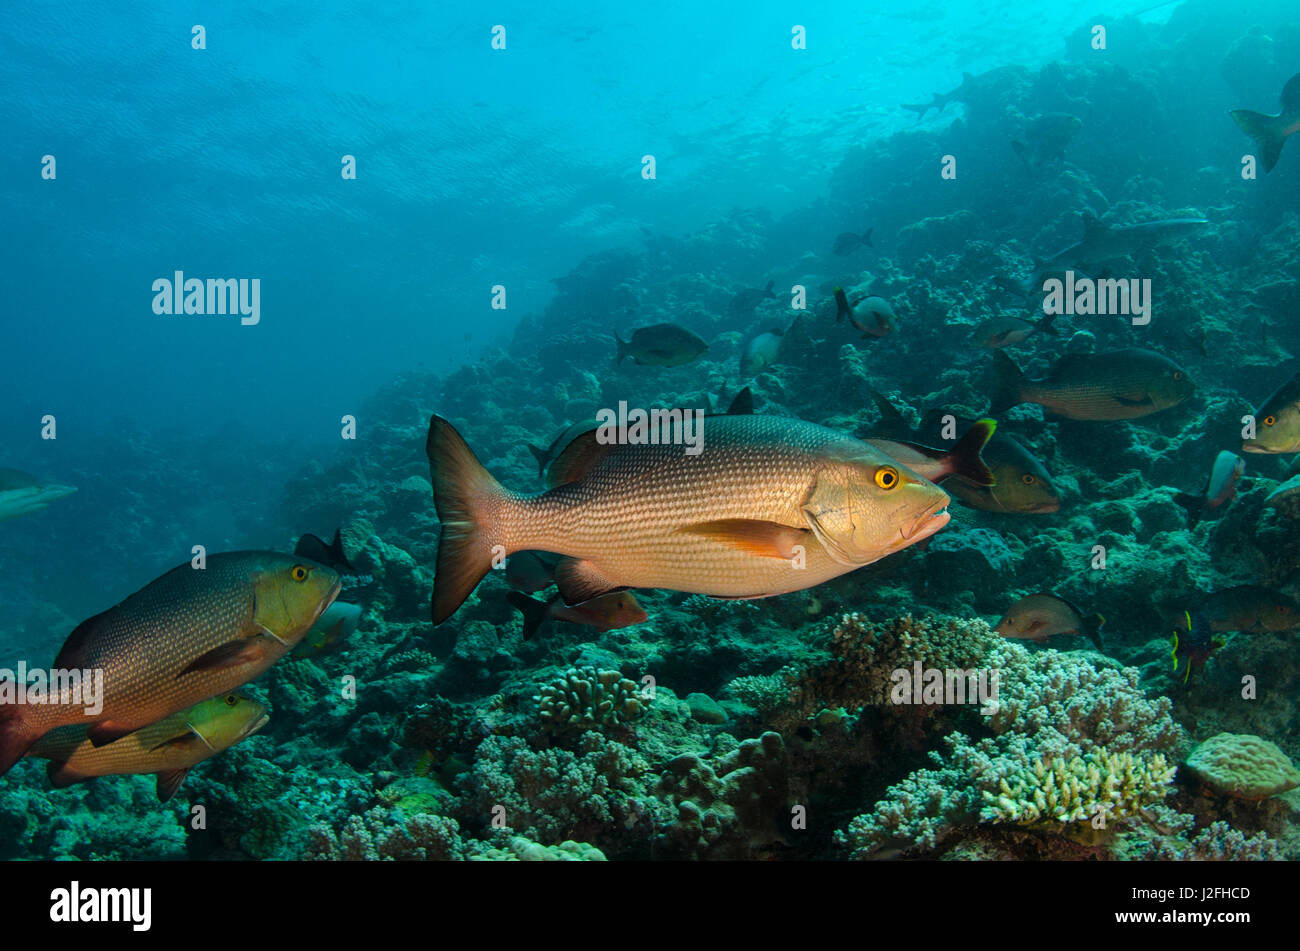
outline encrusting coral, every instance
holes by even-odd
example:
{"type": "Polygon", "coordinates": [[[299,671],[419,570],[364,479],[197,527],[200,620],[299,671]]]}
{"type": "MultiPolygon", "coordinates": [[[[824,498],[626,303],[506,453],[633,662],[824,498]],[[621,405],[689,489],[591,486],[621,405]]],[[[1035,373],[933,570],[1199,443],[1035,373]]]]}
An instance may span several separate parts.
{"type": "Polygon", "coordinates": [[[1211,791],[1223,795],[1246,800],[1261,800],[1300,787],[1300,773],[1286,754],[1272,742],[1251,734],[1219,733],[1198,745],[1186,761],[1187,769],[1211,791]]]}

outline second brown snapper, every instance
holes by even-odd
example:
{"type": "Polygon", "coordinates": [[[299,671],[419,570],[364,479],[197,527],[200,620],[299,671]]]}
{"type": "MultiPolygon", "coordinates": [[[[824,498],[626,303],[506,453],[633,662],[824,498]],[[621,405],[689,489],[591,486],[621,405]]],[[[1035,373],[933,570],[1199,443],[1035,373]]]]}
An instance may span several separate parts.
{"type": "Polygon", "coordinates": [[[47,697],[48,702],[0,702],[0,775],[7,771],[35,741],[57,726],[82,725],[94,746],[102,746],[208,698],[228,692],[256,678],[297,644],[340,593],[339,573],[300,556],[264,551],[208,554],[203,569],[185,563],[152,582],[112,608],[81,623],[67,639],[52,665],[55,670],[102,672],[102,695],[94,706],[83,697],[47,697]]]}
{"type": "Polygon", "coordinates": [[[104,746],[95,747],[87,737],[85,727],[71,726],[55,729],[40,739],[26,755],[49,759],[48,775],[53,786],[60,788],[106,775],[157,774],[157,792],[160,802],[168,802],[192,767],[251,736],[269,721],[266,705],[239,694],[231,694],[208,699],[104,746]]]}
{"type": "Polygon", "coordinates": [[[758,598],[810,588],[928,538],[948,523],[948,496],[941,489],[862,441],[815,424],[783,417],[742,415],[709,417],[704,421],[702,451],[689,455],[681,444],[601,444],[602,430],[581,435],[562,452],[549,471],[550,491],[532,496],[506,490],[487,472],[449,421],[436,415],[431,418],[426,447],[441,530],[431,611],[435,626],[449,619],[491,567],[495,555],[536,548],[567,556],[556,566],[557,583],[566,603],[581,603],[618,588],[660,588],[727,598],[758,598]]]}

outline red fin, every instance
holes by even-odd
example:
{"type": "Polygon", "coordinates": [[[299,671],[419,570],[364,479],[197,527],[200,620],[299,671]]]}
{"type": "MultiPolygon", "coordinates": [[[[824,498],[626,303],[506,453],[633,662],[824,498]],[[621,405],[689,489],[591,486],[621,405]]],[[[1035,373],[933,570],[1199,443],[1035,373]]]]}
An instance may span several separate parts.
{"type": "Polygon", "coordinates": [[[469,596],[491,567],[493,541],[488,536],[494,529],[483,524],[483,512],[494,501],[508,496],[497,481],[482,465],[461,436],[447,420],[435,415],[431,417],[426,444],[426,453],[430,463],[435,505],[441,526],[431,607],[432,622],[437,626],[449,618],[469,596]]]}
{"type": "Polygon", "coordinates": [[[165,803],[171,799],[189,772],[189,767],[157,773],[157,794],[160,802],[165,803]]]}

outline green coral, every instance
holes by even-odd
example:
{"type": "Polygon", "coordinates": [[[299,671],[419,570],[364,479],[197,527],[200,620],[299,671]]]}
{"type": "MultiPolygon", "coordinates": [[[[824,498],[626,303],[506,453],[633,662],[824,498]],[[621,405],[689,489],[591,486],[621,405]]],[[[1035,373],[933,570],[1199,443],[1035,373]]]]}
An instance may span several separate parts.
{"type": "Polygon", "coordinates": [[[571,668],[561,677],[534,696],[540,717],[545,723],[558,728],[581,728],[626,726],[639,720],[646,712],[636,684],[616,670],[600,670],[588,666],[579,668],[571,668]]]}
{"type": "Polygon", "coordinates": [[[1300,773],[1286,754],[1272,742],[1251,734],[1220,733],[1199,744],[1187,760],[1187,768],[1214,792],[1239,799],[1262,800],[1300,786],[1300,773]]]}
{"type": "Polygon", "coordinates": [[[1161,753],[1135,757],[1131,752],[1114,753],[1098,748],[1080,756],[1040,758],[1011,777],[1000,780],[997,790],[984,789],[981,819],[986,822],[1007,822],[1030,826],[1089,822],[1100,814],[1107,820],[1135,815],[1165,797],[1176,770],[1161,753]]]}

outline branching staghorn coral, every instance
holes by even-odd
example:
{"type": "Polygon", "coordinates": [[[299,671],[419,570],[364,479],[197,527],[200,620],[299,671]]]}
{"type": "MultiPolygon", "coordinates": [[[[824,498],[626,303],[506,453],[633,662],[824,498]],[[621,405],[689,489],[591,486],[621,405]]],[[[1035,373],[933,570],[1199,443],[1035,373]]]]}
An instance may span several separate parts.
{"type": "Polygon", "coordinates": [[[1053,823],[1092,822],[1100,816],[1103,822],[1135,815],[1165,797],[1176,769],[1158,752],[1147,758],[1135,758],[1131,752],[1111,753],[1098,748],[1078,757],[1039,759],[1010,780],[1001,779],[996,790],[981,789],[984,804],[980,816],[984,822],[1009,822],[1029,826],[1048,826],[1053,823]]]}

